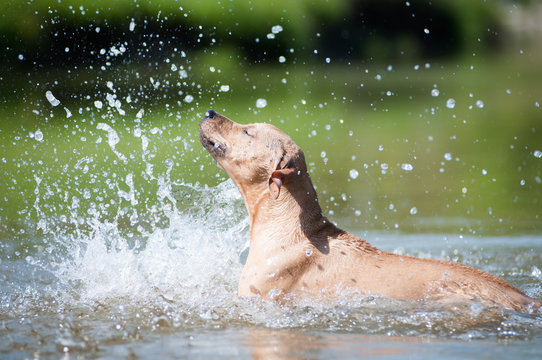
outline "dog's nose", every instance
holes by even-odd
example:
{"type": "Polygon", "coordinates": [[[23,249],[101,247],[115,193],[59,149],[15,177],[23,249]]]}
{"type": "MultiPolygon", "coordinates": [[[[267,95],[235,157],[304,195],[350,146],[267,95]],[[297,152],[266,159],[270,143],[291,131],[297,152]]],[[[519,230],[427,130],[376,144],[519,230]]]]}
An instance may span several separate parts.
{"type": "Polygon", "coordinates": [[[207,111],[205,115],[205,118],[213,119],[218,114],[213,110],[211,109],[207,111]]]}

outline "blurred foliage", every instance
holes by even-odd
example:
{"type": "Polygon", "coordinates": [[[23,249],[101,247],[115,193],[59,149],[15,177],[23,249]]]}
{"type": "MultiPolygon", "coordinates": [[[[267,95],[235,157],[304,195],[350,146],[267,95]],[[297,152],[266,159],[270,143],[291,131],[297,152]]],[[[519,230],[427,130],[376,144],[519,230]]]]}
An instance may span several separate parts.
{"type": "Polygon", "coordinates": [[[228,46],[235,49],[244,61],[261,62],[287,50],[295,49],[295,56],[302,61],[308,61],[316,48],[328,56],[350,60],[379,60],[395,57],[415,58],[431,56],[450,56],[469,50],[484,51],[498,43],[496,35],[502,29],[495,2],[463,0],[404,1],[392,0],[338,0],[208,1],[201,0],[191,1],[164,0],[152,1],[124,0],[96,0],[92,1],[62,0],[4,0],[0,6],[0,43],[2,60],[20,67],[26,64],[17,61],[17,55],[23,53],[28,60],[27,64],[51,66],[87,60],[89,51],[112,41],[144,41],[144,34],[176,40],[181,47],[228,46]],[[268,37],[274,25],[281,25],[284,32],[271,41],[268,37]],[[72,43],[69,53],[63,51],[68,41],[72,43]],[[130,28],[132,21],[136,27],[130,28]]]}

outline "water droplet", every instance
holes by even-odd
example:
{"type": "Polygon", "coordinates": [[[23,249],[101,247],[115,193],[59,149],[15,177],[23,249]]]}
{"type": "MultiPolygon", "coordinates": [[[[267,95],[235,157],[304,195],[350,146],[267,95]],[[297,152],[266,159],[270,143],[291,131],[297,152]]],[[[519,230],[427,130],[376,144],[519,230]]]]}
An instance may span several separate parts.
{"type": "Polygon", "coordinates": [[[305,253],[307,257],[309,257],[313,254],[313,250],[309,248],[307,249],[306,249],[305,253]]]}
{"type": "Polygon", "coordinates": [[[51,91],[46,91],[46,94],[45,94],[48,101],[49,101],[52,106],[58,106],[60,103],[60,101],[53,95],[51,91]]]}
{"type": "Polygon", "coordinates": [[[446,102],[446,107],[449,109],[454,109],[456,104],[456,103],[455,99],[451,98],[449,98],[446,102]]]}
{"type": "Polygon", "coordinates": [[[444,155],[444,159],[447,161],[451,161],[452,159],[452,154],[450,153],[445,153],[444,155]]]}
{"type": "Polygon", "coordinates": [[[22,54],[20,54],[19,53],[18,58],[20,61],[24,60],[24,55],[22,54]]]}
{"type": "Polygon", "coordinates": [[[43,139],[43,133],[39,129],[35,131],[34,135],[34,139],[41,142],[43,139]]]}
{"type": "Polygon", "coordinates": [[[541,270],[535,266],[534,265],[531,269],[531,276],[536,277],[534,278],[542,279],[542,270],[541,270]]]}
{"type": "Polygon", "coordinates": [[[222,92],[228,92],[230,90],[230,86],[228,85],[221,85],[220,90],[222,92]]]}
{"type": "Polygon", "coordinates": [[[194,99],[195,98],[191,95],[186,95],[184,99],[185,102],[187,103],[191,103],[194,99]]]}
{"type": "Polygon", "coordinates": [[[355,179],[359,176],[359,172],[357,170],[353,169],[352,168],[349,172],[349,174],[350,178],[355,179]]]}
{"type": "Polygon", "coordinates": [[[325,60],[325,61],[328,65],[331,61],[331,60],[328,56],[325,60]]]}
{"type": "Polygon", "coordinates": [[[279,62],[282,63],[283,63],[287,60],[286,59],[284,56],[280,56],[279,58],[279,62]]]}
{"type": "Polygon", "coordinates": [[[326,157],[326,152],[324,151],[321,152],[321,157],[324,158],[326,157]]]}
{"type": "Polygon", "coordinates": [[[441,92],[437,89],[435,88],[431,90],[431,95],[434,97],[438,97],[440,93],[441,92]]]}
{"type": "Polygon", "coordinates": [[[256,100],[256,107],[259,108],[263,108],[267,106],[267,100],[262,98],[260,98],[256,100]]]}
{"type": "Polygon", "coordinates": [[[413,165],[408,163],[404,163],[401,165],[401,169],[405,171],[412,171],[413,169],[413,165]]]}
{"type": "Polygon", "coordinates": [[[430,30],[426,28],[424,28],[424,32],[425,34],[429,34],[430,32],[430,30]]]}
{"type": "Polygon", "coordinates": [[[481,173],[483,174],[481,175],[485,175],[483,176],[487,175],[487,170],[486,169],[482,169],[481,173]]]}
{"type": "Polygon", "coordinates": [[[95,103],[94,104],[96,108],[101,109],[102,109],[103,105],[103,103],[101,101],[97,100],[93,102],[95,103]]]}
{"type": "Polygon", "coordinates": [[[537,158],[542,158],[542,151],[538,150],[535,150],[533,153],[533,155],[537,158]]]}
{"type": "Polygon", "coordinates": [[[479,108],[484,108],[484,104],[482,100],[477,100],[476,102],[476,106],[479,108]]]}
{"type": "Polygon", "coordinates": [[[133,18],[129,26],[129,30],[132,32],[134,31],[136,24],[135,25],[135,21],[133,18]]]}
{"type": "Polygon", "coordinates": [[[418,209],[416,207],[412,207],[410,210],[410,214],[412,215],[416,215],[418,213],[418,209]]]}
{"type": "Polygon", "coordinates": [[[273,34],[277,34],[281,32],[282,30],[283,32],[283,30],[282,26],[278,25],[274,25],[276,26],[273,26],[271,30],[273,34]]]}

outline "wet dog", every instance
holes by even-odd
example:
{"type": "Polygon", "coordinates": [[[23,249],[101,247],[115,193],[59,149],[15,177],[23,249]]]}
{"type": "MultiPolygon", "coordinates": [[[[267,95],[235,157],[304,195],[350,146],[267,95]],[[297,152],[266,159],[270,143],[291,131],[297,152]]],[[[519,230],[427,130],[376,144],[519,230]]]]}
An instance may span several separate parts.
{"type": "Polygon", "coordinates": [[[479,301],[485,304],[525,312],[533,311],[541,306],[540,302],[529,297],[498,277],[471,267],[451,262],[397,255],[377,249],[364,240],[338,228],[323,216],[306,165],[303,152],[290,137],[272,125],[260,123],[241,125],[209,109],[200,125],[200,142],[233,180],[243,197],[250,219],[250,251],[239,282],[238,292],[239,296],[259,296],[270,299],[280,299],[289,294],[318,297],[336,297],[346,290],[353,289],[364,295],[376,295],[407,300],[454,302],[479,301]]]}

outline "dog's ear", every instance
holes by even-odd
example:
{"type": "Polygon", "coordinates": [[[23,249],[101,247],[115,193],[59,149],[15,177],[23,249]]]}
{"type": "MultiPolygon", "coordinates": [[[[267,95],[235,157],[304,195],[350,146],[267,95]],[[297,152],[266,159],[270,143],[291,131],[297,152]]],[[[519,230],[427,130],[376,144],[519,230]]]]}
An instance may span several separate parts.
{"type": "Polygon", "coordinates": [[[269,190],[272,198],[276,200],[279,197],[281,188],[283,184],[294,176],[295,172],[295,167],[294,160],[284,154],[278,155],[278,153],[272,161],[273,165],[273,171],[269,179],[269,190]]]}
{"type": "Polygon", "coordinates": [[[284,183],[294,175],[295,169],[293,168],[284,168],[286,169],[275,170],[271,175],[269,181],[269,190],[272,198],[276,200],[279,197],[281,188],[284,183]]]}

